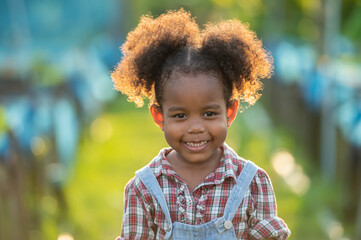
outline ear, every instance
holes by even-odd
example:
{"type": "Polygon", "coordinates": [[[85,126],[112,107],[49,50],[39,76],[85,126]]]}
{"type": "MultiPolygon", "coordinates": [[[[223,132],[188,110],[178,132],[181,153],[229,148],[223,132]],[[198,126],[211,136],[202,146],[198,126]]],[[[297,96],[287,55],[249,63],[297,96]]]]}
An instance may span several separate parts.
{"type": "Polygon", "coordinates": [[[151,104],[150,110],[151,114],[156,125],[158,125],[161,129],[163,132],[164,120],[163,114],[162,114],[160,109],[159,106],[157,106],[153,104],[152,106],[151,104]]]}
{"type": "Polygon", "coordinates": [[[230,105],[227,109],[227,125],[229,128],[231,124],[235,119],[237,115],[238,105],[239,105],[238,101],[234,100],[235,101],[232,101],[230,105]]]}

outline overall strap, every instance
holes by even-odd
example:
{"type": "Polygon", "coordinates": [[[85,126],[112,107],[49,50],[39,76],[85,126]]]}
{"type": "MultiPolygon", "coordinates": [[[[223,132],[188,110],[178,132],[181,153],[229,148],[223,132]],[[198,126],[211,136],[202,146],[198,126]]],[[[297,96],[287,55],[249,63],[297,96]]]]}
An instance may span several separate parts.
{"type": "Polygon", "coordinates": [[[164,213],[169,224],[169,229],[166,230],[171,230],[172,225],[172,221],[170,215],[170,214],[165,198],[158,182],[155,176],[149,166],[146,166],[136,172],[136,174],[141,180],[153,197],[155,197],[160,205],[163,212],[164,213]]]}
{"type": "Polygon", "coordinates": [[[258,169],[258,168],[255,164],[250,161],[248,161],[245,166],[241,173],[237,179],[237,183],[236,184],[233,188],[228,199],[225,207],[224,216],[226,220],[228,220],[232,221],[234,216],[240,205],[249,186],[258,169]]]}

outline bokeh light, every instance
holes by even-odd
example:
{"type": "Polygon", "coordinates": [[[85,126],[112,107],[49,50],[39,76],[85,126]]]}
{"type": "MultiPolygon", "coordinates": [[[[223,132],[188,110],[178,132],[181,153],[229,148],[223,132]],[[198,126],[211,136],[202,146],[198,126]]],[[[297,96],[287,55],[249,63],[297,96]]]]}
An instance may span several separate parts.
{"type": "Polygon", "coordinates": [[[48,145],[46,139],[42,137],[36,136],[31,139],[31,149],[32,153],[36,156],[41,156],[46,154],[48,150],[48,145]]]}
{"type": "Polygon", "coordinates": [[[310,187],[311,181],[309,177],[304,173],[302,167],[299,165],[297,165],[294,156],[289,152],[285,150],[277,150],[271,157],[271,162],[274,169],[280,176],[282,176],[285,181],[293,192],[299,195],[303,195],[307,192],[310,187]]]}
{"type": "Polygon", "coordinates": [[[284,177],[286,177],[292,173],[295,167],[295,160],[292,154],[287,151],[283,150],[279,150],[281,151],[277,151],[272,155],[271,160],[273,166],[276,172],[280,175],[284,177]]]}
{"type": "Polygon", "coordinates": [[[63,233],[58,236],[58,240],[74,240],[73,236],[71,234],[67,233],[63,233]]]}
{"type": "Polygon", "coordinates": [[[331,221],[327,227],[327,232],[330,239],[331,240],[336,240],[341,239],[341,238],[343,235],[344,229],[342,225],[339,221],[331,221]]]}

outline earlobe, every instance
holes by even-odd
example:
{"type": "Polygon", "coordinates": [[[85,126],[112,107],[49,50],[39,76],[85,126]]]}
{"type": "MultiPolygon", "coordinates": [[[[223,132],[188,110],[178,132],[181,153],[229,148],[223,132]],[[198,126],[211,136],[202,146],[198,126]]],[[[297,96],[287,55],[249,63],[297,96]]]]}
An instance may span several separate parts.
{"type": "Polygon", "coordinates": [[[164,120],[164,118],[162,113],[161,112],[159,107],[153,104],[152,106],[151,104],[150,111],[152,116],[155,123],[156,124],[160,127],[163,132],[164,120]]]}
{"type": "Polygon", "coordinates": [[[239,105],[238,101],[234,100],[228,108],[227,111],[227,126],[229,127],[231,124],[235,119],[237,115],[238,105],[239,105]]]}

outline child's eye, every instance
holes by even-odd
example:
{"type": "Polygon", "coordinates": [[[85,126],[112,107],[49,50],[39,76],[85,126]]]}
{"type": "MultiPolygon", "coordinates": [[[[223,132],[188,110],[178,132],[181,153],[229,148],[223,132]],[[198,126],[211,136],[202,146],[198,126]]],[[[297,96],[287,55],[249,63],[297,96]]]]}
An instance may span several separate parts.
{"type": "Polygon", "coordinates": [[[183,113],[179,113],[173,116],[176,118],[180,118],[181,119],[186,117],[187,116],[183,113]]]}
{"type": "Polygon", "coordinates": [[[208,111],[210,112],[205,112],[204,115],[206,117],[211,117],[216,115],[216,113],[212,112],[208,111]]]}

